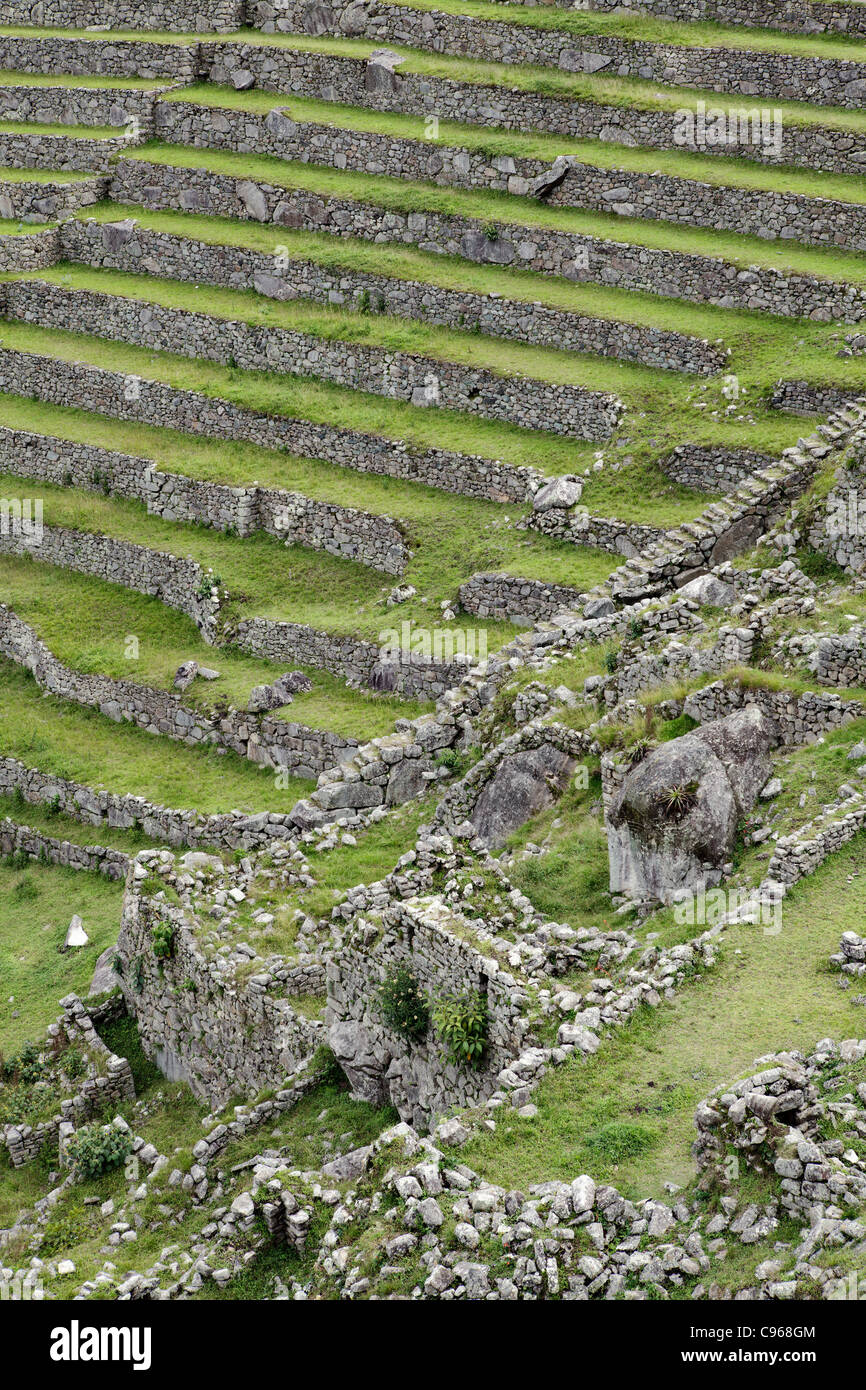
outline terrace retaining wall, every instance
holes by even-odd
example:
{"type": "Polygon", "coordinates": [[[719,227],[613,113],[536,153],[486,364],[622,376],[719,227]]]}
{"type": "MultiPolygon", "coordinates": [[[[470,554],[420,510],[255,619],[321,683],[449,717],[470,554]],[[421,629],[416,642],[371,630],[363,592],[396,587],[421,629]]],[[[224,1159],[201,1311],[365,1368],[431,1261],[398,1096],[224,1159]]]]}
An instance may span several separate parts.
{"type": "Polygon", "coordinates": [[[425,449],[377,436],[289,417],[260,414],[226,400],[172,387],[154,380],[36,354],[0,349],[0,390],[107,415],[212,438],[242,440],[265,448],[320,459],[359,471],[394,477],[485,500],[519,502],[528,501],[547,480],[539,471],[436,448],[425,449]]]}
{"type": "Polygon", "coordinates": [[[238,246],[229,248],[170,234],[151,231],[131,220],[115,223],[71,221],[62,226],[63,258],[99,267],[252,290],[276,300],[307,299],[330,306],[384,314],[560,349],[597,353],[645,365],[705,374],[720,370],[726,362],[725,351],[689,335],[552,308],[536,303],[438,287],[428,283],[327,267],[288,255],[284,258],[238,246]]]}
{"type": "Polygon", "coordinates": [[[714,258],[646,247],[517,223],[492,223],[420,210],[406,213],[369,204],[183,166],[169,166],[122,158],[115,169],[110,196],[119,203],[134,203],[153,210],[170,209],[252,220],[338,236],[417,246],[420,250],[459,256],[471,261],[564,276],[576,282],[596,282],[658,295],[826,321],[859,322],[866,316],[866,292],[862,287],[756,267],[740,267],[714,258]]]}
{"type": "Polygon", "coordinates": [[[285,541],[336,555],[395,576],[403,573],[410,555],[400,526],[390,518],[311,499],[290,491],[253,486],[235,487],[162,471],[151,461],[79,442],[0,427],[0,470],[61,486],[72,486],[138,501],[147,506],[148,513],[169,520],[201,524],[245,536],[261,530],[285,541]]]}
{"type": "Polygon", "coordinates": [[[441,360],[292,331],[281,327],[220,318],[135,299],[81,290],[68,290],[46,281],[9,281],[0,288],[0,311],[7,317],[50,328],[60,321],[69,330],[245,369],[321,379],[347,389],[373,393],[419,406],[449,408],[532,429],[597,441],[610,437],[623,407],[614,395],[522,376],[498,374],[441,360]]]}
{"type": "Polygon", "coordinates": [[[40,688],[62,699],[95,709],[117,722],[126,721],[149,732],[191,745],[215,744],[259,764],[284,769],[299,777],[311,778],[343,759],[359,742],[298,723],[266,716],[262,717],[232,709],[216,715],[183,704],[178,694],[129,681],[79,672],[60,662],[39,638],[35,630],[5,605],[0,604],[0,654],[29,671],[40,688]]]}
{"type": "MultiPolygon", "coordinates": [[[[286,32],[359,37],[484,61],[557,67],[565,71],[647,79],[664,84],[721,92],[856,108],[862,103],[866,65],[854,61],[714,46],[690,47],[642,41],[597,33],[584,36],[515,23],[392,4],[358,3],[298,3],[294,0],[272,0],[275,29],[286,32]]],[[[242,53],[249,69],[257,73],[255,57],[266,71],[280,73],[291,61],[291,51],[260,49],[250,56],[250,45],[216,43],[204,45],[206,55],[227,50],[242,53]]],[[[418,84],[419,96],[423,96],[425,78],[405,78],[418,84]]]]}
{"type": "MultiPolygon", "coordinates": [[[[721,108],[705,107],[703,122],[687,121],[674,111],[615,105],[572,97],[557,97],[497,84],[403,73],[400,63],[331,55],[230,44],[202,49],[210,80],[222,84],[256,85],[271,90],[416,116],[430,113],[439,120],[518,131],[537,130],[574,138],[665,150],[680,148],[705,155],[730,154],[764,163],[803,165],[831,172],[862,174],[866,152],[862,137],[813,125],[773,124],[773,109],[744,101],[736,122],[725,119],[725,143],[716,143],[714,122],[721,108]]],[[[398,165],[405,162],[452,164],[460,182],[481,177],[484,165],[491,166],[499,186],[518,193],[529,192],[528,182],[550,166],[543,161],[481,156],[443,148],[438,141],[403,141],[334,130],[335,152],[346,147],[357,156],[381,159],[387,147],[398,165]]],[[[301,138],[301,128],[284,118],[261,120],[262,134],[250,143],[251,116],[223,108],[186,108],[187,115],[180,121],[171,102],[160,107],[157,118],[165,140],[293,156],[278,148],[281,141],[301,138]]],[[[333,162],[324,136],[311,156],[314,162],[333,162]]],[[[430,177],[421,172],[400,171],[409,177],[430,177]]],[[[863,78],[866,65],[854,64],[863,78]]]]}

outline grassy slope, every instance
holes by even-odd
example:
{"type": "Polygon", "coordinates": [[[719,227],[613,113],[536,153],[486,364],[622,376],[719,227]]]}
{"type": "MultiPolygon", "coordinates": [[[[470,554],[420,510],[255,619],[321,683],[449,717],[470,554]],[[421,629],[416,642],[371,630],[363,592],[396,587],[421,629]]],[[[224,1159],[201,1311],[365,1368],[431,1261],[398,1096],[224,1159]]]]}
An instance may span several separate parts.
{"type": "MultiPolygon", "coordinates": [[[[216,652],[205,644],[190,620],[155,599],[107,582],[24,559],[0,556],[0,599],[31,625],[57,658],[79,671],[90,672],[169,690],[180,662],[191,659],[220,670],[218,681],[196,681],[181,697],[184,704],[209,709],[219,700],[244,709],[253,686],[271,682],[286,666],[249,657],[233,648],[216,652]],[[130,636],[136,639],[135,649],[130,646],[130,636]]],[[[350,689],[338,678],[317,668],[306,668],[314,687],[278,713],[284,719],[363,740],[391,732],[395,718],[418,714],[426,705],[350,689]]]]}
{"type": "Polygon", "coordinates": [[[190,747],[165,740],[131,725],[117,725],[97,712],[42,695],[30,676],[4,659],[0,663],[0,752],[39,770],[119,794],[138,795],[169,807],[194,809],[206,814],[237,809],[248,814],[261,811],[287,812],[297,798],[308,794],[312,783],[294,778],[283,791],[274,785],[274,774],[233,754],[190,747]]]}
{"type": "Polygon", "coordinates": [[[698,1101],[717,1085],[749,1072],[756,1057],[791,1047],[809,1051],[820,1037],[858,1037],[863,1031],[862,1011],[851,1003],[854,992],[842,992],[826,963],[844,930],[860,930],[866,908],[866,881],[861,872],[864,841],[862,835],[796,888],[784,903],[781,934],[767,936],[760,926],[739,925],[725,930],[720,964],[696,983],[684,986],[672,1003],[664,1003],[654,1012],[645,1009],[624,1031],[605,1040],[595,1059],[566,1065],[547,1076],[533,1098],[540,1114],[529,1122],[505,1114],[494,1135],[469,1145],[463,1157],[488,1180],[516,1187],[586,1171],[633,1196],[664,1196],[664,1181],[687,1182],[693,1170],[688,1148],[694,1135],[693,1114],[698,1101]]]}
{"type": "Polygon", "coordinates": [[[3,981],[0,999],[0,1053],[9,1055],[29,1039],[38,1039],[46,1026],[60,1014],[58,1000],[71,991],[85,995],[98,955],[117,938],[123,885],[109,882],[98,875],[42,865],[21,871],[0,863],[0,977],[3,981]],[[85,948],[59,954],[71,916],[76,912],[82,917],[90,942],[85,948]]]}

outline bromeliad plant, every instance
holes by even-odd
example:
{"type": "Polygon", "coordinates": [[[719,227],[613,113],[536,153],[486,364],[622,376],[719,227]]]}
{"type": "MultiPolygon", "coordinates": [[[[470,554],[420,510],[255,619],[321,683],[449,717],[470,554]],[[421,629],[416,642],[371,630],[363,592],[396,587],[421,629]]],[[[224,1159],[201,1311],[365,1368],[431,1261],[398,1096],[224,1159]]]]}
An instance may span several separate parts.
{"type": "Polygon", "coordinates": [[[379,1001],[382,1014],[389,1027],[409,1041],[417,1041],[424,1037],[428,1030],[430,1014],[428,1000],[416,977],[407,966],[398,966],[387,974],[379,993],[379,1001]]]}
{"type": "Polygon", "coordinates": [[[433,1020],[436,1031],[442,1041],[447,1059],[456,1066],[465,1065],[477,1068],[480,1064],[487,1044],[488,1028],[488,1009],[486,997],[477,991],[468,991],[464,993],[454,993],[443,996],[434,1003],[433,1020]]]}

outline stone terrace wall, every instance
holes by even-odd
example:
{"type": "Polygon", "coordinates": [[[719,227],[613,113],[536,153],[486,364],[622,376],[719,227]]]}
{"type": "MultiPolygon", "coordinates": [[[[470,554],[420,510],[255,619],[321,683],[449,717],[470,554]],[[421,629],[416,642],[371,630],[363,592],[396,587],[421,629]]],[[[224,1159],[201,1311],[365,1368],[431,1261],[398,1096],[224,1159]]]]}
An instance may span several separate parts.
{"type": "MultiPolygon", "coordinates": [[[[205,642],[237,645],[242,650],[275,662],[292,662],[328,670],[350,681],[403,694],[407,698],[436,698],[461,680],[467,666],[458,662],[442,662],[409,653],[384,661],[381,647],[363,639],[324,632],[302,624],[259,618],[244,619],[230,626],[220,623],[219,599],[199,596],[206,579],[205,572],[193,561],[102,535],[58,527],[44,527],[38,541],[19,535],[0,536],[0,553],[21,557],[29,555],[38,561],[71,569],[147,594],[184,613],[196,624],[205,642]]],[[[238,752],[248,741],[259,749],[254,756],[266,762],[271,753],[280,764],[299,752],[301,765],[310,766],[304,759],[318,760],[313,747],[323,735],[304,727],[273,720],[265,749],[256,738],[257,732],[246,716],[238,716],[241,725],[226,725],[226,734],[237,741],[238,752]]],[[[168,728],[174,724],[166,708],[159,713],[168,728]]],[[[196,724],[187,731],[194,737],[196,724]]]]}
{"type": "Polygon", "coordinates": [[[268,222],[346,237],[407,244],[484,263],[530,269],[542,274],[562,275],[576,282],[595,282],[677,298],[827,321],[860,322],[866,315],[866,292],[860,287],[753,267],[746,269],[709,257],[648,248],[543,228],[498,222],[496,238],[490,236],[491,227],[477,220],[420,211],[406,214],[366,204],[183,167],[164,166],[121,158],[112,179],[111,196],[117,202],[136,203],[149,209],[173,209],[268,222]]]}
{"type": "Polygon", "coordinates": [[[49,267],[59,259],[59,228],[51,227],[43,230],[18,235],[0,234],[0,272],[32,271],[49,267]]]}
{"type": "Polygon", "coordinates": [[[440,449],[414,450],[411,446],[377,436],[291,418],[258,414],[224,400],[170,387],[162,383],[39,355],[0,349],[0,390],[102,413],[113,418],[138,421],[207,437],[243,440],[267,448],[325,460],[360,471],[400,478],[487,500],[520,502],[528,500],[546,480],[538,471],[440,449]]]}
{"type": "Polygon", "coordinates": [[[662,529],[639,523],[631,523],[592,514],[584,507],[578,506],[570,510],[565,508],[552,508],[546,511],[534,511],[524,524],[526,528],[579,545],[589,545],[628,557],[634,557],[648,546],[663,540],[667,532],[662,529]]]}
{"type": "Polygon", "coordinates": [[[168,1078],[187,1082],[198,1097],[220,1107],[239,1086],[256,1090],[277,1085],[300,1061],[311,1055],[322,1040],[322,1025],[295,1013],[289,1000],[272,997],[255,976],[243,987],[226,988],[226,978],[202,955],[183,910],[141,894],[131,877],[125,897],[117,950],[125,967],[121,982],[130,1012],[135,1016],[143,1046],[168,1078]],[[161,922],[174,928],[174,947],[171,959],[159,961],[153,952],[152,929],[161,922]],[[135,961],[140,971],[141,992],[128,984],[135,961]],[[194,988],[182,987],[188,979],[194,988]]]}
{"type": "Polygon", "coordinates": [[[822,862],[866,827],[866,801],[860,793],[856,793],[843,804],[842,810],[835,809],[809,823],[794,835],[783,837],[776,842],[767,872],[767,879],[790,886],[801,878],[813,872],[822,862]]]}
{"type": "MultiPolygon", "coordinates": [[[[865,149],[861,139],[825,128],[782,125],[778,140],[762,139],[758,115],[753,127],[745,114],[751,109],[743,102],[742,140],[733,147],[684,141],[683,123],[673,112],[544,95],[498,85],[402,73],[400,66],[361,59],[224,45],[214,61],[212,48],[203,50],[212,80],[222,83],[255,77],[259,86],[320,99],[327,89],[331,100],[417,115],[427,109],[442,120],[521,131],[534,129],[566,136],[666,150],[678,145],[705,154],[736,154],[758,162],[804,165],[832,172],[861,174],[865,149]]],[[[547,162],[469,154],[443,148],[438,142],[400,141],[334,131],[334,152],[348,149],[350,161],[371,157],[399,164],[409,161],[406,177],[429,177],[411,170],[412,163],[450,165],[459,182],[480,183],[489,167],[499,186],[515,193],[527,193],[530,181],[550,167],[547,162]]],[[[212,109],[205,117],[201,107],[187,107],[185,118],[179,122],[171,103],[160,108],[157,119],[165,140],[237,149],[246,126],[249,142],[250,120],[246,114],[212,109]]],[[[285,138],[291,147],[302,131],[284,117],[264,120],[259,152],[295,157],[279,147],[285,138]]],[[[332,163],[326,134],[321,136],[315,149],[304,156],[318,162],[332,163]]]]}
{"type": "Polygon", "coordinates": [[[168,553],[156,551],[108,536],[61,527],[45,526],[38,538],[0,534],[0,553],[22,557],[28,555],[39,561],[93,576],[154,597],[183,613],[193,621],[207,642],[215,642],[218,605],[211,597],[198,597],[206,574],[196,562],[168,553]]]}
{"type": "Polygon", "coordinates": [[[735,491],[749,475],[767,467],[773,462],[771,456],[745,449],[732,449],[721,446],[701,446],[693,444],[683,444],[675,447],[671,454],[659,461],[662,471],[675,482],[698,491],[724,493],[735,491]]]}
{"type": "Polygon", "coordinates": [[[86,172],[101,174],[108,173],[116,156],[134,142],[122,135],[103,137],[95,137],[42,134],[35,136],[30,133],[0,132],[0,167],[22,170],[39,169],[86,172]]]}
{"type": "Polygon", "coordinates": [[[18,853],[24,853],[35,861],[46,860],[51,864],[73,869],[100,873],[113,881],[125,878],[129,862],[127,854],[101,845],[82,845],[52,837],[5,817],[0,822],[0,856],[5,857],[18,853]]]}
{"type": "MultiPolygon", "coordinates": [[[[636,0],[624,8],[637,13],[646,13],[678,20],[710,21],[722,24],[766,28],[796,32],[839,32],[862,33],[866,28],[866,11],[862,5],[830,0],[813,3],[808,0],[746,0],[648,0],[644,6],[636,0]]],[[[593,13],[620,9],[619,0],[589,0],[587,7],[593,13]]],[[[257,7],[262,10],[273,7],[269,0],[257,7]]],[[[556,0],[567,4],[569,0],[556,0]]]]}
{"type": "Polygon", "coordinates": [[[278,268],[275,257],[245,248],[214,246],[193,239],[150,231],[131,220],[112,224],[75,221],[64,224],[62,231],[63,258],[97,266],[254,290],[275,299],[305,298],[324,304],[360,308],[375,301],[377,312],[545,346],[597,353],[652,366],[699,373],[718,371],[726,362],[724,351],[687,335],[549,308],[541,305],[440,288],[426,283],[350,271],[332,271],[302,259],[291,259],[285,269],[278,268]]]}
{"type": "Polygon", "coordinates": [[[858,625],[845,634],[821,638],[817,653],[818,659],[816,678],[823,684],[844,688],[866,686],[866,627],[858,625]]]}
{"type": "Polygon", "coordinates": [[[150,41],[122,40],[108,34],[86,39],[61,36],[34,36],[0,36],[0,68],[31,74],[55,75],[60,74],[91,75],[106,77],[139,77],[151,80],[169,79],[190,82],[198,75],[198,46],[150,41]]]}
{"type": "Polygon", "coordinates": [[[7,282],[0,293],[0,310],[6,317],[50,327],[62,321],[66,329],[246,369],[322,379],[348,389],[372,392],[420,406],[441,406],[525,427],[590,440],[609,438],[623,407],[611,394],[519,376],[501,376],[485,370],[341,340],[335,341],[278,327],[223,319],[143,301],[81,290],[67,290],[51,283],[34,280],[7,282]]]}
{"type": "Polygon", "coordinates": [[[166,88],[149,90],[116,88],[89,89],[82,87],[29,87],[22,85],[10,85],[0,89],[0,117],[5,120],[25,121],[46,124],[113,126],[125,126],[134,116],[138,121],[141,134],[151,134],[154,126],[154,109],[160,95],[166,88]]]}
{"type": "Polygon", "coordinates": [[[864,715],[863,705],[855,701],[846,701],[836,694],[820,692],[806,692],[799,696],[790,691],[743,687],[718,681],[687,697],[683,707],[684,712],[702,724],[720,719],[745,705],[754,704],[763,710],[775,724],[781,744],[794,748],[813,741],[822,734],[839,728],[864,715]]]}
{"type": "MultiPolygon", "coordinates": [[[[862,103],[866,65],[857,62],[717,47],[682,47],[597,34],[582,36],[522,25],[391,4],[361,6],[351,3],[282,5],[277,27],[290,32],[347,34],[485,61],[554,66],[568,71],[639,77],[667,84],[749,96],[792,99],[856,108],[862,103]]],[[[260,61],[269,65],[268,71],[278,73],[291,58],[259,49],[260,61]]],[[[256,71],[247,46],[229,45],[229,50],[243,51],[251,70],[256,71]]],[[[226,44],[207,44],[205,52],[226,52],[226,44]]],[[[420,99],[424,94],[423,79],[415,78],[420,99]]]]}
{"type": "Polygon", "coordinates": [[[194,0],[145,0],[81,0],[4,0],[0,5],[0,24],[11,26],[67,27],[75,30],[94,27],[118,30],[143,30],[185,32],[205,31],[216,32],[230,32],[241,27],[245,21],[246,7],[245,0],[210,0],[205,6],[194,0]]]}
{"type": "Polygon", "coordinates": [[[477,573],[459,587],[459,601],[464,610],[482,618],[515,622],[530,625],[537,619],[547,619],[560,609],[576,607],[586,596],[570,587],[517,578],[506,574],[492,573],[477,573]]]}
{"type": "Polygon", "coordinates": [[[0,603],[0,654],[27,669],[41,688],[61,698],[99,710],[105,716],[193,746],[213,743],[260,764],[284,768],[301,777],[310,778],[331,767],[357,745],[357,741],[293,722],[234,711],[216,716],[184,705],[177,694],[128,681],[75,671],[58,660],[38,637],[35,631],[9,608],[0,603]]]}
{"type": "Polygon", "coordinates": [[[2,757],[0,761],[0,795],[8,796],[20,791],[29,804],[49,804],[85,824],[123,829],[140,829],[151,839],[169,845],[209,849],[215,847],[250,850],[267,848],[277,839],[286,839],[295,832],[288,816],[266,812],[248,816],[235,812],[202,817],[198,812],[164,807],[137,796],[111,793],[31,768],[14,758],[2,757]]]}
{"type": "Polygon", "coordinates": [[[850,399],[852,393],[850,388],[835,388],[831,386],[819,386],[806,381],[784,380],[777,383],[771,401],[771,408],[806,416],[817,415],[826,415],[835,410],[843,408],[850,399]]]}
{"type": "Polygon", "coordinates": [[[710,505],[696,518],[673,529],[659,542],[649,547],[615,571],[604,586],[612,598],[632,602],[638,598],[659,593],[752,548],[774,519],[802,494],[812,479],[818,454],[829,452],[829,446],[817,442],[807,451],[792,449],[784,451],[781,462],[749,477],[731,496],[710,505]]]}
{"type": "Polygon", "coordinates": [[[68,181],[42,182],[0,180],[0,218],[32,222],[47,221],[73,216],[80,210],[101,201],[107,194],[108,179],[95,176],[68,181]]]}
{"type": "Polygon", "coordinates": [[[467,665],[457,662],[440,662],[405,652],[399,661],[385,660],[380,646],[360,638],[321,632],[301,624],[257,618],[241,620],[231,631],[232,643],[250,654],[275,662],[289,662],[327,669],[342,676],[346,680],[381,690],[395,691],[407,698],[437,698],[461,680],[466,673],[467,665]]]}
{"type": "Polygon", "coordinates": [[[310,499],[298,493],[258,487],[234,487],[161,471],[152,461],[77,442],[0,427],[0,469],[24,477],[101,492],[142,502],[150,513],[171,520],[197,523],[225,530],[233,529],[242,537],[261,529],[283,540],[346,558],[392,575],[402,575],[410,555],[399,525],[389,518],[310,499]]]}
{"type": "Polygon", "coordinates": [[[463,925],[445,906],[421,899],[388,910],[380,938],[362,921],[349,930],[344,946],[328,966],[328,1038],[339,1060],[346,1060],[347,1073],[357,1093],[394,1104],[403,1120],[426,1130],[438,1114],[485,1101],[498,1086],[498,1073],[519,1055],[529,1026],[520,1011],[527,998],[514,979],[474,946],[449,930],[449,925],[463,925]],[[440,1042],[432,1036],[410,1045],[386,1026],[376,1004],[377,991],[389,971],[407,964],[430,996],[478,991],[487,997],[490,1041],[481,1068],[455,1067],[442,1059],[440,1042]]]}

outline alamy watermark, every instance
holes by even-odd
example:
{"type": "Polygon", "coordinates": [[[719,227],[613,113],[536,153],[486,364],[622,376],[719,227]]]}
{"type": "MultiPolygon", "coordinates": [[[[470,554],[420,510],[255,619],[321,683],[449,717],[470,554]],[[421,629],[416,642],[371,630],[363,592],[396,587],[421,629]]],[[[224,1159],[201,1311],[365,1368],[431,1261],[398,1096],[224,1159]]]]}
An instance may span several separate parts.
{"type": "Polygon", "coordinates": [[[681,147],[702,148],[749,146],[770,151],[780,158],[782,152],[783,124],[781,108],[726,109],[708,106],[702,99],[693,108],[678,108],[674,114],[673,144],[681,147]]]}
{"type": "Polygon", "coordinates": [[[43,499],[17,498],[0,498],[0,537],[19,539],[33,545],[40,545],[43,538],[43,499]]]}
{"type": "Polygon", "coordinates": [[[384,663],[398,663],[405,658],[443,663],[461,662],[472,666],[487,660],[488,650],[487,630],[483,628],[449,628],[435,629],[415,627],[405,619],[399,627],[383,629],[377,636],[380,644],[379,659],[384,663]]]}
{"type": "Polygon", "coordinates": [[[701,887],[692,890],[678,889],[673,896],[673,917],[678,925],[703,928],[716,926],[726,918],[732,917],[761,926],[765,935],[772,936],[780,934],[782,929],[782,897],[768,892],[756,893],[755,889],[743,888],[701,887]]]}
{"type": "Polygon", "coordinates": [[[825,515],[825,528],[828,535],[837,538],[858,538],[866,534],[866,496],[852,488],[830,494],[825,515]]]}

